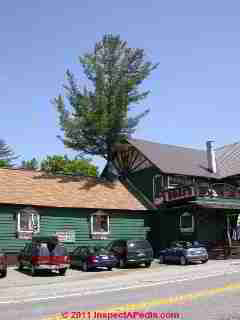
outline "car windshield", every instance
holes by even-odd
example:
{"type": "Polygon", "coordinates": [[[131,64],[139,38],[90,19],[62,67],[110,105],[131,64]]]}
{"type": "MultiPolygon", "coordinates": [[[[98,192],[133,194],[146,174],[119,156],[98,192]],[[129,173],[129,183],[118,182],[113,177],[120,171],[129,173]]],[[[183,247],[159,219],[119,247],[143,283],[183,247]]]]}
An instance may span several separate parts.
{"type": "Polygon", "coordinates": [[[96,249],[95,247],[95,252],[98,254],[108,254],[108,250],[106,248],[102,247],[97,247],[96,249]]]}
{"type": "Polygon", "coordinates": [[[172,243],[171,246],[172,247],[186,248],[198,248],[203,246],[197,241],[192,241],[194,242],[188,241],[176,241],[172,243]]]}
{"type": "Polygon", "coordinates": [[[149,249],[151,248],[150,244],[146,241],[140,240],[136,241],[129,241],[128,244],[128,248],[131,249],[149,249]]]}

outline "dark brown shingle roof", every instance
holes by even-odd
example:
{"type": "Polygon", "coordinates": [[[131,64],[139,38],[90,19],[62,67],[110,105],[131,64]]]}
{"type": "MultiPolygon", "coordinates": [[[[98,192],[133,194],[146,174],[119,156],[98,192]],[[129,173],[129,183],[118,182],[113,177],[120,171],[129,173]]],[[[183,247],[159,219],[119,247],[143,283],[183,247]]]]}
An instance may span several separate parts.
{"type": "Polygon", "coordinates": [[[0,169],[0,204],[21,204],[42,206],[51,207],[64,207],[87,208],[112,209],[137,210],[147,210],[119,181],[113,183],[90,177],[56,176],[52,176],[41,172],[9,169],[0,169]]]}
{"type": "Polygon", "coordinates": [[[165,173],[178,174],[203,177],[220,179],[232,175],[240,174],[240,143],[231,144],[215,150],[216,154],[217,172],[216,174],[210,172],[207,167],[207,155],[205,150],[201,150],[159,143],[136,139],[131,139],[127,141],[138,150],[161,171],[165,173]]]}

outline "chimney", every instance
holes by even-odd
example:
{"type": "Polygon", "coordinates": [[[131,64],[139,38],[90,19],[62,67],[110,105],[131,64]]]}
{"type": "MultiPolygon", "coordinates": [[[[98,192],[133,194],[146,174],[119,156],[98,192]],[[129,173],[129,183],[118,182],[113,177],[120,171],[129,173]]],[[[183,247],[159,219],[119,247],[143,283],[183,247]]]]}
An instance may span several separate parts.
{"type": "Polygon", "coordinates": [[[213,148],[213,142],[215,141],[210,140],[206,142],[207,152],[208,169],[210,172],[215,173],[216,173],[217,169],[216,168],[216,163],[215,152],[213,148]]]}

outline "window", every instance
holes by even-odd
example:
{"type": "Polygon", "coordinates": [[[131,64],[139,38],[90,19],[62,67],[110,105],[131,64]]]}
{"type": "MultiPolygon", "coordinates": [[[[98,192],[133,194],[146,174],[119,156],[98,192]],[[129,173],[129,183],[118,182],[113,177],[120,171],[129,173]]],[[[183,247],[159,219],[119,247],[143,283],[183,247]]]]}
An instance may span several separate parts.
{"type": "Polygon", "coordinates": [[[187,212],[183,213],[180,217],[180,228],[181,232],[193,232],[194,230],[194,216],[190,213],[187,212]]]}
{"type": "Polygon", "coordinates": [[[182,175],[171,175],[173,176],[168,176],[168,188],[172,189],[181,186],[190,185],[194,183],[194,178],[182,175]]]}
{"type": "Polygon", "coordinates": [[[21,232],[28,233],[38,233],[40,230],[40,222],[39,215],[34,209],[30,208],[28,208],[21,210],[17,215],[17,230],[20,234],[21,232]]]}
{"type": "Polygon", "coordinates": [[[94,234],[108,234],[109,232],[109,216],[103,212],[99,211],[91,216],[91,233],[94,234]]]}

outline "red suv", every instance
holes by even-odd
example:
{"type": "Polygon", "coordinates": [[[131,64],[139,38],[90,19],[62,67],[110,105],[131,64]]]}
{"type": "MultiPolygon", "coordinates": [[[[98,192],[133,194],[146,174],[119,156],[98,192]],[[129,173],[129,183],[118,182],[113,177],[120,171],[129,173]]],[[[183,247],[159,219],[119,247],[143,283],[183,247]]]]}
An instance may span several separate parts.
{"type": "Polygon", "coordinates": [[[2,278],[6,276],[7,274],[7,258],[5,254],[1,248],[0,249],[0,277],[2,278]]]}
{"type": "Polygon", "coordinates": [[[45,270],[54,271],[58,271],[60,275],[65,275],[66,271],[70,265],[70,259],[66,249],[63,245],[59,243],[57,237],[34,237],[31,243],[25,245],[24,249],[20,253],[18,259],[19,266],[19,270],[23,270],[24,267],[31,269],[31,274],[35,275],[37,271],[45,270]]]}

